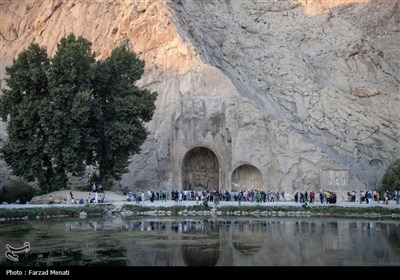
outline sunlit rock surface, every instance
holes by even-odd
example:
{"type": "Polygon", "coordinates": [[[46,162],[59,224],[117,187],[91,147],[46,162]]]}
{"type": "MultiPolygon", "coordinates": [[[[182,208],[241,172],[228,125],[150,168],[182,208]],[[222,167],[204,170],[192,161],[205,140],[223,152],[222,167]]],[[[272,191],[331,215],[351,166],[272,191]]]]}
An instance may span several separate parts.
{"type": "MultiPolygon", "coordinates": [[[[133,157],[129,172],[114,188],[149,189],[256,189],[293,192],[326,189],[342,193],[352,189],[377,188],[388,163],[400,156],[400,5],[398,0],[291,0],[215,1],[175,0],[86,0],[42,0],[0,0],[0,69],[1,87],[5,87],[5,67],[33,41],[45,46],[52,55],[60,38],[71,32],[85,37],[93,43],[93,49],[100,60],[107,57],[113,48],[120,44],[129,45],[146,63],[145,74],[138,84],[158,92],[157,111],[148,127],[151,133],[140,154],[133,157]]],[[[6,139],[5,127],[2,123],[1,138],[6,139]]]]}

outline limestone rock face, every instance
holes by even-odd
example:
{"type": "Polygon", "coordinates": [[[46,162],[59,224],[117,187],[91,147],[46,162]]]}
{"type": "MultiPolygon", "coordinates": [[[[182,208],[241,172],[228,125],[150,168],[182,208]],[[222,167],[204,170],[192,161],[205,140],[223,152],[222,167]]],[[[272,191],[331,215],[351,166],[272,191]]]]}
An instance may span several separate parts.
{"type": "MultiPolygon", "coordinates": [[[[133,156],[129,171],[115,187],[147,190],[196,189],[258,189],[284,192],[331,190],[340,194],[352,189],[376,189],[389,162],[400,157],[400,4],[398,0],[254,0],[250,1],[218,0],[86,0],[43,0],[0,0],[0,42],[1,46],[0,65],[1,88],[5,87],[5,67],[33,41],[45,46],[52,55],[60,38],[72,31],[90,40],[99,59],[107,57],[115,46],[126,43],[146,62],[146,72],[138,84],[158,92],[157,109],[153,119],[148,125],[151,134],[143,146],[141,154],[133,156]]],[[[5,137],[3,123],[1,137],[5,137]]]]}

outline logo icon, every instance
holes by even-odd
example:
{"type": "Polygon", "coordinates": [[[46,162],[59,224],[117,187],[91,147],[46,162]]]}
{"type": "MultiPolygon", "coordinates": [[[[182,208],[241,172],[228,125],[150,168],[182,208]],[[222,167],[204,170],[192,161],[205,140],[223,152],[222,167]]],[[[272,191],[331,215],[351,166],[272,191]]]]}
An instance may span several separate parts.
{"type": "Polygon", "coordinates": [[[18,254],[24,253],[24,252],[26,253],[30,251],[30,243],[26,241],[22,247],[16,248],[8,244],[6,246],[7,250],[5,253],[6,258],[12,261],[18,261],[19,259],[18,254]]]}

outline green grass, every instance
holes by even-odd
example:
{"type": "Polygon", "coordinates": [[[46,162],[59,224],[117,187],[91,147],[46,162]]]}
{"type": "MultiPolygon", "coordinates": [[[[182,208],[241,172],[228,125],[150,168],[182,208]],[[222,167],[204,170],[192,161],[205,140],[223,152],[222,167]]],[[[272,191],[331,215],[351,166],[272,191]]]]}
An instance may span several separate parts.
{"type": "Polygon", "coordinates": [[[56,217],[63,216],[74,217],[78,217],[80,212],[85,211],[89,216],[98,215],[102,215],[106,209],[102,206],[83,206],[81,207],[63,207],[33,208],[9,209],[0,209],[0,218],[4,218],[8,219],[28,217],[29,218],[36,218],[37,216],[42,217],[56,217]]]}
{"type": "MultiPolygon", "coordinates": [[[[218,211],[222,211],[222,215],[227,215],[228,212],[233,212],[237,211],[251,213],[256,211],[265,212],[308,212],[313,215],[336,217],[357,217],[371,215],[379,215],[379,217],[389,217],[392,215],[400,216],[400,208],[389,208],[377,206],[369,207],[345,207],[330,205],[332,206],[310,206],[306,207],[298,206],[270,206],[254,205],[252,206],[222,206],[218,207],[218,211]]],[[[32,208],[10,209],[0,209],[0,218],[5,218],[6,220],[17,219],[27,217],[31,219],[39,216],[40,218],[65,217],[78,217],[80,212],[84,211],[90,216],[97,216],[105,214],[105,205],[86,205],[81,207],[62,207],[32,208]]],[[[125,205],[123,209],[134,212],[163,211],[171,211],[171,216],[176,216],[180,212],[185,210],[190,211],[205,211],[204,205],[183,206],[177,205],[169,207],[161,206],[157,207],[155,206],[125,205]]]]}

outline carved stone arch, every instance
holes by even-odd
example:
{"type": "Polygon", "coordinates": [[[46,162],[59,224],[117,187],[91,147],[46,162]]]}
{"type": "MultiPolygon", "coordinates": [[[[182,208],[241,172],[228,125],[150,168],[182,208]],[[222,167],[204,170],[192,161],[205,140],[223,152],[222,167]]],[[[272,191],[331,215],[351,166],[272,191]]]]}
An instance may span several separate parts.
{"type": "Polygon", "coordinates": [[[260,190],[258,191],[264,190],[262,174],[258,168],[250,164],[242,164],[235,168],[233,172],[231,177],[232,187],[232,191],[249,190],[251,189],[256,190],[260,190]]]}
{"type": "Polygon", "coordinates": [[[220,164],[218,158],[214,152],[210,148],[203,146],[198,146],[191,149],[184,155],[181,168],[182,170],[182,190],[212,190],[219,190],[219,176],[220,164]]]}

